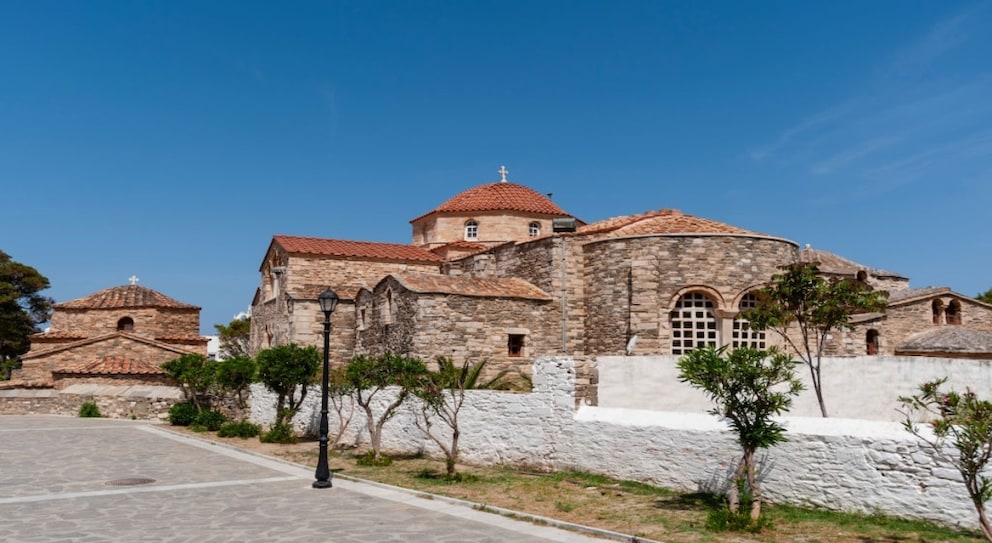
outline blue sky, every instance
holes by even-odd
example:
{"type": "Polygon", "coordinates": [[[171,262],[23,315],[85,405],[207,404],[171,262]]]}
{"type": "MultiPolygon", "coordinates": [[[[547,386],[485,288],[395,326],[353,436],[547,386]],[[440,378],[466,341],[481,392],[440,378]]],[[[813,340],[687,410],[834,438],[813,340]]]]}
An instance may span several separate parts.
{"type": "Polygon", "coordinates": [[[143,285],[201,307],[204,333],[248,307],[259,281],[258,266],[274,233],[409,243],[409,221],[469,187],[498,180],[498,166],[506,164],[512,180],[548,194],[564,209],[587,221],[666,207],[786,238],[911,277],[913,286],[945,285],[970,296],[992,287],[989,205],[992,200],[992,2],[677,2],[487,1],[413,2],[6,2],[0,20],[0,249],[51,279],[50,295],[62,302],[139,277],[143,285]]]}

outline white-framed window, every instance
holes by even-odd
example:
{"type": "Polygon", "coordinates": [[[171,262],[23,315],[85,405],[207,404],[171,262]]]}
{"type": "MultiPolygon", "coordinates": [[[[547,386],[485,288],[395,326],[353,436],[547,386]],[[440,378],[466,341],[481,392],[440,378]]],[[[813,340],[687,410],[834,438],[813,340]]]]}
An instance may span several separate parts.
{"type": "Polygon", "coordinates": [[[470,220],[465,223],[465,240],[478,240],[478,224],[475,220],[470,220]]]}
{"type": "Polygon", "coordinates": [[[540,223],[535,221],[530,223],[528,229],[530,237],[536,237],[540,235],[541,228],[540,223]]]}
{"type": "MultiPolygon", "coordinates": [[[[732,348],[749,347],[762,350],[766,348],[766,339],[765,332],[757,330],[751,327],[749,321],[739,316],[733,320],[732,339],[732,348]]],[[[743,312],[757,307],[757,297],[752,293],[748,293],[743,296],[738,307],[739,311],[743,312]]]]}
{"type": "Polygon", "coordinates": [[[672,354],[681,355],[698,348],[709,346],[718,346],[720,342],[718,324],[715,314],[715,304],[711,299],[701,292],[690,292],[680,297],[670,315],[672,334],[672,354]]]}

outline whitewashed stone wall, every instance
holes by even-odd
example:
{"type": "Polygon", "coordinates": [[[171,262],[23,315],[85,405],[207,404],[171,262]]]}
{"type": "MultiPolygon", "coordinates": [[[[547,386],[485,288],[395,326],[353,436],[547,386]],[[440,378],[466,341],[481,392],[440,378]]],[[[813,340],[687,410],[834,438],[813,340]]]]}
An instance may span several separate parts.
{"type": "MultiPolygon", "coordinates": [[[[921,383],[948,376],[948,386],[961,391],[969,387],[981,397],[992,397],[992,361],[898,356],[862,356],[856,357],[823,358],[821,373],[824,397],[828,413],[832,417],[871,420],[902,421],[898,398],[916,393],[921,383]]],[[[597,357],[598,377],[598,406],[604,407],[705,413],[713,406],[703,393],[678,380],[677,356],[597,357]]],[[[799,365],[797,371],[807,388],[795,401],[790,416],[819,417],[820,412],[806,365],[799,365]]]]}
{"type": "MultiPolygon", "coordinates": [[[[574,363],[568,358],[539,358],[534,367],[534,391],[526,395],[472,390],[460,417],[462,428],[462,461],[469,463],[526,465],[548,469],[576,469],[691,491],[702,490],[721,491],[738,457],[738,448],[727,426],[713,417],[701,413],[669,412],[585,406],[574,408],[574,363]]],[[[976,527],[978,522],[957,473],[895,422],[812,418],[784,418],[790,441],[770,449],[761,458],[765,495],[773,501],[932,520],[955,526],[976,527]]],[[[413,425],[414,403],[384,426],[383,448],[395,452],[424,452],[433,456],[441,452],[413,425]]],[[[275,397],[256,386],[252,396],[252,420],[265,424],[273,420],[275,397]]],[[[294,423],[302,430],[316,428],[319,415],[319,394],[313,393],[294,423]]],[[[363,414],[356,413],[343,444],[368,444],[363,414]]],[[[331,410],[330,428],[336,428],[336,414],[331,410]]]]}

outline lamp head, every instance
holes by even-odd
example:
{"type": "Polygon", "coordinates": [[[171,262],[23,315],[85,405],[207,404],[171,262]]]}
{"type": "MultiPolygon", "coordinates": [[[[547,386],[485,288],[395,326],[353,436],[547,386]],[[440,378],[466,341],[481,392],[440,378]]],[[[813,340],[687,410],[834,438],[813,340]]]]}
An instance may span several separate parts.
{"type": "Polygon", "coordinates": [[[322,312],[326,315],[328,315],[334,311],[339,301],[339,297],[334,291],[328,288],[318,296],[318,301],[322,312]]]}

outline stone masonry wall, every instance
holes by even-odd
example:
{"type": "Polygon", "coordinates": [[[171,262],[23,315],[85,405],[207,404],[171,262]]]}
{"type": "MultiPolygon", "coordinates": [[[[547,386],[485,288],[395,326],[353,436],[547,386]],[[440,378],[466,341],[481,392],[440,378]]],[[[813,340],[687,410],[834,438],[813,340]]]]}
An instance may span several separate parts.
{"type": "Polygon", "coordinates": [[[70,416],[77,416],[80,408],[84,403],[91,402],[96,404],[102,416],[110,418],[130,418],[142,420],[167,421],[169,408],[183,398],[177,387],[147,386],[113,386],[105,384],[76,384],[64,390],[40,389],[30,389],[0,390],[0,415],[25,414],[46,414],[70,416]]]}
{"type": "Polygon", "coordinates": [[[486,278],[518,277],[531,283],[552,296],[552,303],[545,306],[547,327],[555,326],[557,340],[548,344],[549,350],[533,354],[550,355],[581,352],[584,343],[586,307],[584,303],[585,287],[583,280],[583,258],[581,238],[570,236],[551,236],[528,242],[496,247],[487,252],[449,263],[445,271],[451,275],[467,275],[486,278]],[[565,346],[561,345],[563,335],[565,346]]]}
{"type": "Polygon", "coordinates": [[[70,309],[58,309],[52,314],[51,331],[76,333],[88,337],[103,335],[117,331],[117,323],[121,318],[130,317],[134,322],[134,330],[130,333],[150,338],[181,336],[200,337],[198,309],[141,308],[127,308],[123,309],[88,309],[84,310],[70,309]]]}
{"type": "MultiPolygon", "coordinates": [[[[546,469],[576,469],[688,491],[719,491],[726,487],[729,472],[740,455],[732,433],[716,418],[705,414],[575,406],[575,366],[569,358],[541,358],[533,365],[534,391],[528,395],[472,390],[460,415],[462,461],[471,464],[528,466],[546,469]]],[[[957,526],[975,527],[978,522],[957,473],[896,423],[816,418],[785,418],[789,441],[761,453],[765,496],[774,502],[821,506],[825,508],[926,519],[957,526]]],[[[384,426],[383,447],[388,452],[440,454],[436,446],[413,425],[418,410],[412,401],[384,426]]],[[[267,425],[274,420],[275,396],[257,386],[253,388],[251,420],[267,425]]],[[[294,422],[301,430],[316,430],[319,413],[319,396],[310,395],[294,422]]],[[[345,446],[369,444],[361,414],[356,414],[340,443],[345,446]]],[[[377,413],[394,397],[395,390],[387,390],[374,404],[377,413]]],[[[330,412],[330,428],[338,428],[337,413],[330,412]]]]}
{"type": "Polygon", "coordinates": [[[437,355],[449,356],[458,362],[468,359],[475,361],[488,360],[487,373],[492,374],[502,370],[516,370],[529,375],[533,354],[553,352],[556,333],[555,326],[548,327],[545,318],[545,308],[550,303],[534,300],[478,298],[459,296],[422,294],[418,296],[416,329],[413,335],[414,353],[425,360],[433,360],[437,355]],[[525,335],[522,356],[512,357],[508,354],[509,334],[525,335]]]}
{"type": "MultiPolygon", "coordinates": [[[[35,356],[29,355],[24,358],[22,368],[15,371],[14,377],[32,381],[50,381],[53,370],[81,363],[95,361],[110,356],[121,356],[158,365],[181,356],[181,353],[119,336],[68,349],[35,356]]],[[[200,353],[198,346],[177,346],[175,347],[189,353],[200,353]]]]}
{"type": "MultiPolygon", "coordinates": [[[[268,256],[262,270],[262,294],[262,299],[252,308],[251,349],[253,353],[267,347],[295,342],[302,345],[322,344],[322,326],[323,316],[316,304],[317,288],[327,286],[342,290],[338,293],[345,301],[361,287],[371,288],[388,274],[405,272],[440,273],[440,265],[430,263],[407,263],[399,261],[376,261],[364,259],[330,258],[281,254],[268,256]],[[286,265],[286,271],[280,274],[277,282],[271,272],[271,263],[280,263],[286,265]],[[300,293],[313,296],[313,301],[300,297],[300,293]],[[292,293],[296,298],[286,295],[292,293]]],[[[355,346],[355,306],[343,301],[333,316],[333,333],[343,354],[345,345],[355,346]]]]}
{"type": "Polygon", "coordinates": [[[741,296],[746,292],[759,286],[779,271],[778,267],[794,258],[794,245],[783,240],[728,235],[724,236],[650,236],[607,239],[585,245],[586,331],[585,353],[623,354],[630,336],[639,336],[635,353],[671,353],[670,311],[679,296],[693,290],[701,290],[714,300],[724,342],[729,342],[730,326],[741,296]]]}
{"type": "Polygon", "coordinates": [[[838,331],[831,334],[831,340],[827,342],[825,351],[830,355],[843,356],[858,356],[866,354],[866,334],[870,328],[879,332],[880,354],[893,355],[898,347],[912,335],[942,326],[957,326],[946,324],[933,324],[932,302],[935,298],[941,300],[946,308],[952,300],[957,300],[961,305],[962,326],[978,330],[992,331],[992,307],[961,298],[946,296],[939,296],[888,308],[886,318],[857,325],[852,331],[838,331]]]}
{"type": "Polygon", "coordinates": [[[414,223],[412,244],[431,248],[455,241],[465,240],[465,224],[469,219],[478,222],[478,239],[472,241],[485,244],[516,240],[526,240],[530,238],[529,225],[533,222],[539,223],[541,235],[552,233],[552,217],[505,211],[460,214],[456,215],[442,214],[422,219],[414,223]]]}

